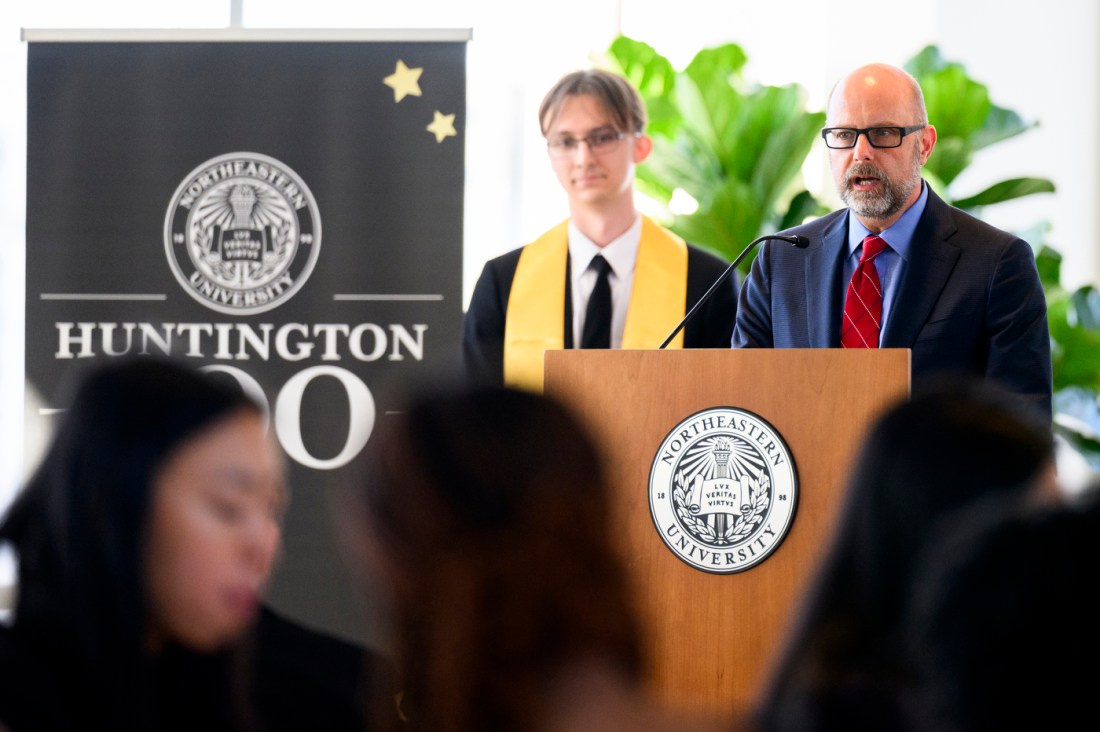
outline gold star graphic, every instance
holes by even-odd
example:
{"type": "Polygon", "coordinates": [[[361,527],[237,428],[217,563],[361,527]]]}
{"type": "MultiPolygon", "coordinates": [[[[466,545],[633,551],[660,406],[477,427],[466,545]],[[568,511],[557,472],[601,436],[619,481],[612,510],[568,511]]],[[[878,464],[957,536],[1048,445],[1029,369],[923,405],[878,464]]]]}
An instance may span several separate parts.
{"type": "Polygon", "coordinates": [[[426,127],[427,131],[432,132],[436,137],[437,143],[441,143],[447,137],[458,135],[454,127],[455,114],[443,115],[440,111],[435,111],[433,120],[431,124],[426,127]]]}
{"type": "Polygon", "coordinates": [[[419,68],[408,68],[402,60],[397,60],[395,73],[384,78],[383,82],[394,90],[395,103],[400,102],[405,96],[422,96],[418,81],[423,69],[419,68]]]}

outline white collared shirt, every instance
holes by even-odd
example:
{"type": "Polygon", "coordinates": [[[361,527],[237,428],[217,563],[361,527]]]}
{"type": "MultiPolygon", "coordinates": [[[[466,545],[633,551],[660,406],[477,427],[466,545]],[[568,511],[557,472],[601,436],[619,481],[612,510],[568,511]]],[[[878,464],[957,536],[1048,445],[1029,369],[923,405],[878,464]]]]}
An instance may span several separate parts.
{"type": "Polygon", "coordinates": [[[593,258],[599,253],[612,266],[609,278],[612,302],[611,348],[621,348],[632,287],[636,260],[640,242],[642,224],[640,216],[636,216],[633,223],[628,230],[604,247],[599,247],[576,228],[571,220],[568,225],[568,243],[571,265],[570,269],[573,322],[573,344],[579,344],[584,325],[584,319],[589,299],[596,282],[597,275],[589,266],[593,258]]]}

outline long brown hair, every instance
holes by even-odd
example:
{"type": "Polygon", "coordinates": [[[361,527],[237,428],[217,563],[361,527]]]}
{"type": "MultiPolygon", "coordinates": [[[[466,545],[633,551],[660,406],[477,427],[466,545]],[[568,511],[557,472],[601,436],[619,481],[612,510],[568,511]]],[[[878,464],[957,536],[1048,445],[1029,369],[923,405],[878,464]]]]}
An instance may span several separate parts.
{"type": "Polygon", "coordinates": [[[551,399],[505,389],[482,389],[420,399],[373,441],[368,454],[365,502],[376,560],[392,584],[395,595],[396,651],[405,689],[403,707],[412,730],[523,730],[538,726],[541,690],[571,663],[594,661],[609,666],[628,680],[638,680],[641,666],[640,641],[630,605],[624,571],[612,546],[607,491],[602,464],[593,443],[567,411],[551,399]]]}

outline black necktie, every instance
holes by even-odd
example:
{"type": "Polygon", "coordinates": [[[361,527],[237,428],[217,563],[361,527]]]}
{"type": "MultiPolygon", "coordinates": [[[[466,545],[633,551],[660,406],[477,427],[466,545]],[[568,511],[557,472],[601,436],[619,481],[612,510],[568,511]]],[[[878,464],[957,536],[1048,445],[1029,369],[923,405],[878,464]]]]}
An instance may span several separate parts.
{"type": "Polygon", "coordinates": [[[611,340],[611,325],[612,307],[609,275],[611,268],[607,261],[600,255],[596,255],[588,266],[597,272],[596,282],[588,302],[581,341],[581,348],[610,348],[611,340]]]}

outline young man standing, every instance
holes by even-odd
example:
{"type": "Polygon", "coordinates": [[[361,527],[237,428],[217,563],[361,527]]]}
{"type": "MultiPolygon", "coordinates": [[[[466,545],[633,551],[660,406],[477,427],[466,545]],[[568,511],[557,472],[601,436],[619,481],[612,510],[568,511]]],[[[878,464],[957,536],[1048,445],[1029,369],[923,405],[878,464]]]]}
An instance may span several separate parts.
{"type": "MultiPolygon", "coordinates": [[[[689,245],[634,209],[634,167],[645,160],[653,146],[645,131],[646,115],[640,96],[623,78],[603,70],[585,70],[565,75],[542,101],[539,118],[552,166],[568,198],[570,217],[528,245],[487,262],[478,281],[464,322],[463,361],[467,374],[474,380],[541,391],[543,382],[543,355],[546,350],[566,348],[657,348],[728,265],[721,260],[689,245]]],[[[736,279],[731,275],[668,347],[728,348],[736,309],[736,279]]]]}

